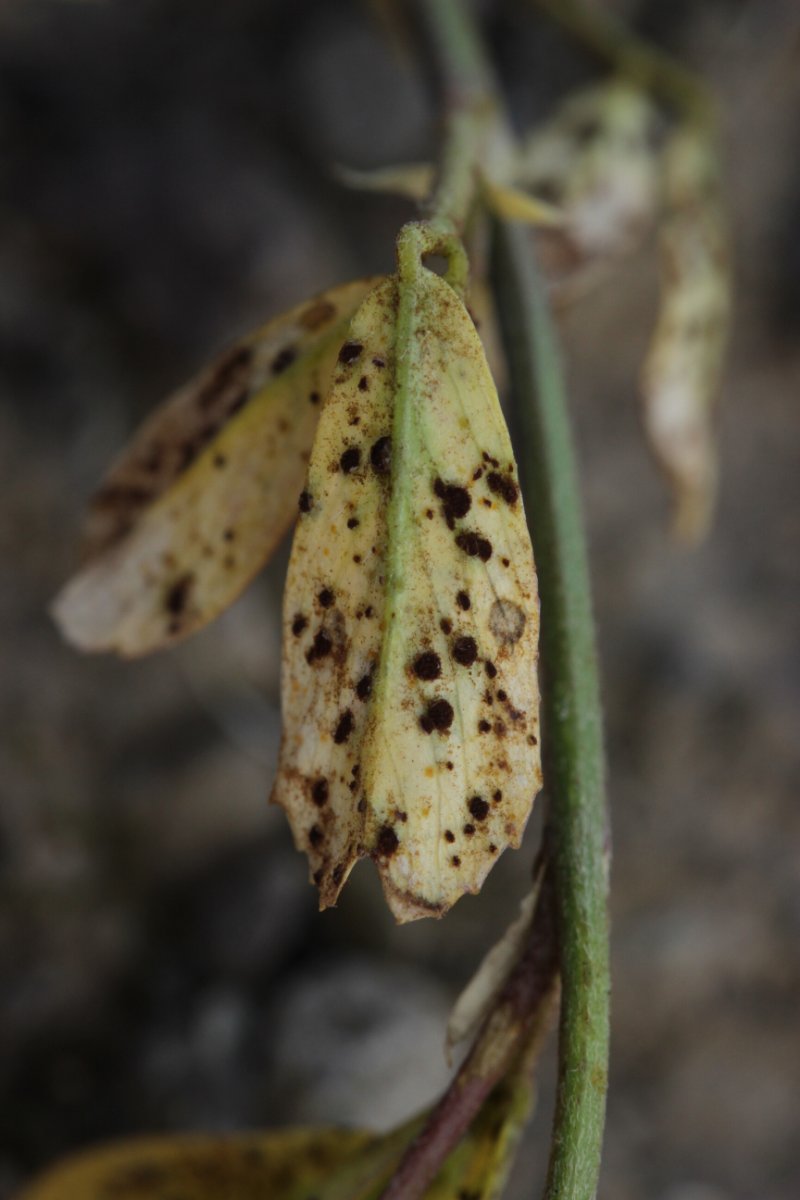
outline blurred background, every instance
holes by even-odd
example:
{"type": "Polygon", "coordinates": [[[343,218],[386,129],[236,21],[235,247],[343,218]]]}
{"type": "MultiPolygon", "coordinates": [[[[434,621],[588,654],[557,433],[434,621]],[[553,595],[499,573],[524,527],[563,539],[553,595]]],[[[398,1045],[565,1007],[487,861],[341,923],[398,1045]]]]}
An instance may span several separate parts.
{"type": "MultiPolygon", "coordinates": [[[[391,267],[394,233],[413,210],[404,201],[347,192],[333,180],[332,163],[365,168],[432,156],[438,131],[431,97],[411,57],[390,49],[373,7],[350,0],[4,0],[0,13],[0,1196],[4,1199],[36,1169],[79,1146],[137,1131],[242,1128],[312,1120],[388,1126],[430,1100],[448,1078],[441,1045],[447,1010],[483,952],[513,915],[527,882],[537,831],[494,871],[481,898],[465,898],[444,921],[393,927],[368,862],[357,868],[337,910],[320,915],[282,814],[267,807],[279,734],[277,629],[286,552],[220,623],[173,653],[132,664],[79,656],[60,642],[45,609],[74,564],[82,506],[105,466],[149,408],[235,335],[332,283],[391,267]]],[[[800,1071],[800,873],[798,603],[800,511],[800,14],[795,0],[619,3],[610,6],[704,77],[721,103],[736,264],[736,315],[720,420],[723,472],[718,518],[708,544],[691,553],[669,542],[665,493],[640,440],[636,379],[656,310],[653,246],[622,262],[603,287],[570,310],[563,323],[589,525],[606,706],[613,829],[613,1062],[601,1197],[628,1200],[792,1200],[800,1194],[797,1100],[800,1071]]],[[[540,119],[563,91],[592,77],[589,63],[522,0],[483,4],[489,37],[519,123],[540,119]]],[[[553,1054],[544,1066],[543,1098],[509,1195],[530,1196],[544,1167],[553,1054]]]]}

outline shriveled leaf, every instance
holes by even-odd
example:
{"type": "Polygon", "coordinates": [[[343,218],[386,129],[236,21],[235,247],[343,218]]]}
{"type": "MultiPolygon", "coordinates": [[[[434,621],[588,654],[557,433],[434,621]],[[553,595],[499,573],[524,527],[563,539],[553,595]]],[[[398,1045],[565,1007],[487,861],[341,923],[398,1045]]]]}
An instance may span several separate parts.
{"type": "Polygon", "coordinates": [[[360,280],[329,291],[277,318],[238,343],[168,401],[142,427],[91,501],[84,543],[85,565],[57,596],[52,612],[66,637],[82,649],[134,656],[162,648],[200,629],[229,606],[273,552],[294,518],[324,395],[347,322],[375,280],[360,280]]]}
{"type": "Polygon", "coordinates": [[[537,226],[558,227],[563,226],[565,219],[564,214],[555,206],[533,196],[517,188],[494,183],[490,180],[485,180],[484,191],[490,208],[500,219],[520,221],[537,226]]]}
{"type": "MultiPolygon", "coordinates": [[[[84,1152],[49,1170],[16,1196],[15,1200],[174,1200],[344,1200],[378,1200],[408,1144],[420,1129],[422,1118],[417,1118],[386,1134],[336,1129],[293,1129],[219,1137],[195,1134],[131,1140],[84,1152]]],[[[491,1200],[500,1195],[512,1163],[516,1142],[532,1107],[533,1093],[527,1071],[519,1072],[496,1089],[466,1135],[426,1191],[424,1200],[451,1200],[455,1196],[469,1196],[471,1200],[491,1200]]]]}
{"type": "Polygon", "coordinates": [[[519,914],[495,945],[490,948],[475,973],[459,996],[451,1012],[447,1027],[446,1050],[449,1059],[454,1048],[463,1041],[474,1035],[488,1012],[495,997],[504,984],[520,956],[535,910],[540,885],[538,881],[521,902],[519,914]]]}
{"type": "Polygon", "coordinates": [[[531,137],[522,156],[519,181],[535,196],[554,205],[564,214],[564,238],[580,257],[615,255],[632,247],[656,215],[660,192],[659,150],[655,133],[658,127],[657,109],[643,93],[621,81],[586,89],[567,100],[553,118],[531,137]]]}
{"type": "Polygon", "coordinates": [[[417,1125],[410,1125],[386,1135],[338,1129],[292,1129],[260,1134],[244,1134],[222,1137],[195,1135],[130,1140],[80,1154],[42,1176],[20,1195],[16,1200],[166,1200],[173,1197],[183,1200],[281,1200],[366,1200],[376,1194],[376,1184],[387,1178],[417,1125]]]}
{"type": "Polygon", "coordinates": [[[464,892],[476,892],[503,848],[519,845],[535,794],[540,786],[537,671],[538,605],[535,570],[508,434],[479,338],[461,300],[444,280],[420,267],[412,280],[388,280],[369,295],[353,320],[317,433],[291,557],[284,605],[283,742],[274,799],[286,808],[297,846],[307,852],[322,907],[333,905],[355,861],[368,854],[376,861],[389,905],[399,921],[444,913],[464,892]]]}
{"type": "Polygon", "coordinates": [[[731,303],[726,226],[707,146],[690,130],[676,134],[667,159],[667,179],[670,210],[661,231],[662,297],[657,325],[642,374],[644,425],[654,454],[671,483],[675,505],[674,529],[679,538],[696,542],[707,530],[713,506],[717,476],[714,409],[728,333],[731,303]]]}

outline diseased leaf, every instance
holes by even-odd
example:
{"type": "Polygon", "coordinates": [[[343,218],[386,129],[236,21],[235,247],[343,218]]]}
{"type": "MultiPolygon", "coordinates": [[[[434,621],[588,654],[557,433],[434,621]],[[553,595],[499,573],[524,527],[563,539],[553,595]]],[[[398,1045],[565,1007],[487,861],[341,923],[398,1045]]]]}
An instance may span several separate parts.
{"type": "Polygon", "coordinates": [[[488,1012],[495,997],[504,984],[520,956],[535,910],[541,881],[539,877],[532,889],[521,901],[519,914],[496,943],[490,948],[472,977],[457,999],[448,1020],[446,1043],[446,1051],[449,1060],[455,1047],[474,1035],[488,1012]]]}
{"type": "MultiPolygon", "coordinates": [[[[178,1200],[339,1200],[378,1200],[406,1147],[419,1130],[423,1119],[417,1118],[386,1134],[336,1129],[293,1129],[218,1137],[194,1134],[160,1138],[135,1139],[80,1153],[34,1180],[15,1200],[178,1200]]],[[[453,1200],[454,1195],[471,1200],[492,1200],[500,1195],[513,1161],[517,1140],[532,1107],[533,1092],[528,1069],[523,1069],[497,1087],[464,1138],[425,1193],[425,1200],[453,1200]]]]}
{"type": "Polygon", "coordinates": [[[84,541],[85,565],[57,596],[52,612],[66,637],[82,649],[136,656],[167,646],[198,630],[229,606],[273,552],[294,518],[324,395],[347,322],[375,280],[362,280],[338,287],[284,314],[239,342],[161,407],[141,428],[91,500],[84,541]]]}
{"type": "Polygon", "coordinates": [[[697,541],[708,530],[716,488],[716,441],[713,414],[727,339],[731,305],[727,232],[708,146],[691,130],[677,132],[668,150],[666,171],[669,211],[660,233],[662,297],[657,325],[642,374],[644,426],[655,457],[671,483],[675,505],[674,527],[677,535],[687,541],[697,541]]]}
{"type": "Polygon", "coordinates": [[[290,563],[284,606],[283,743],[273,799],[286,809],[298,848],[306,850],[322,908],[334,904],[355,861],[369,854],[378,865],[388,903],[399,921],[444,913],[464,892],[477,892],[503,848],[518,846],[541,778],[538,747],[537,639],[538,607],[535,571],[509,437],[479,338],[461,301],[445,281],[420,266],[411,279],[384,281],[369,295],[353,319],[315,441],[290,563]]]}

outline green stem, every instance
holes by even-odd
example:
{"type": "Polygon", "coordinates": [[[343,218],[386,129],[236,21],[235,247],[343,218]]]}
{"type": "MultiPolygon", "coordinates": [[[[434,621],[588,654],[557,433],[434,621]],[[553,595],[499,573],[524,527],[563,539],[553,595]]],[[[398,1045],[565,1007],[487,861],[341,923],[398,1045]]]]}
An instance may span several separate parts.
{"type": "Polygon", "coordinates": [[[555,874],[557,932],[562,989],[558,1093],[545,1200],[591,1200],[597,1187],[604,1120],[608,1051],[607,835],[601,714],[587,561],[576,471],[557,345],[543,284],[533,259],[530,234],[519,225],[496,223],[494,264],[499,315],[506,345],[521,446],[521,469],[538,570],[541,601],[541,647],[546,785],[551,798],[550,831],[555,874]]]}

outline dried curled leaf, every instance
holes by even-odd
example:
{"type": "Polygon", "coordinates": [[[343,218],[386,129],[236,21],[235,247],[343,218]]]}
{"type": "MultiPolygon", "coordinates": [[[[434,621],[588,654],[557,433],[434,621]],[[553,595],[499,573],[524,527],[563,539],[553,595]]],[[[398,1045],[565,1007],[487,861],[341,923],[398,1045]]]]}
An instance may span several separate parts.
{"type": "Polygon", "coordinates": [[[646,95],[624,82],[616,81],[584,90],[568,99],[551,120],[531,136],[521,158],[519,181],[538,198],[558,206],[564,217],[564,239],[572,251],[567,264],[574,267],[574,257],[610,256],[630,249],[657,214],[660,191],[660,169],[657,139],[658,120],[656,108],[646,95]]]}
{"type": "Polygon", "coordinates": [[[519,845],[535,794],[540,786],[537,671],[538,607],[535,571],[509,437],[479,338],[460,299],[446,282],[420,266],[412,280],[387,280],[370,294],[353,319],[315,441],[291,557],[284,605],[283,740],[274,800],[286,808],[297,846],[307,852],[322,907],[334,904],[355,861],[368,854],[376,860],[389,906],[399,921],[444,913],[464,892],[476,892],[503,848],[519,845]]]}
{"type": "Polygon", "coordinates": [[[84,566],[55,599],[53,613],[65,636],[82,649],[136,656],[167,646],[203,627],[231,603],[271,555],[294,518],[324,394],[347,322],[375,281],[367,279],[340,286],[284,314],[234,345],[193,381],[172,397],[144,424],[91,501],[84,539],[84,566]]]}
{"type": "Polygon", "coordinates": [[[686,541],[697,541],[708,529],[716,488],[716,440],[713,421],[714,407],[728,334],[731,300],[726,226],[714,176],[714,164],[707,144],[692,130],[682,130],[673,137],[666,160],[668,214],[660,233],[662,297],[657,325],[642,374],[644,426],[655,457],[672,485],[675,506],[674,531],[686,541]]]}
{"type": "MultiPolygon", "coordinates": [[[[179,1200],[334,1200],[378,1200],[409,1142],[419,1131],[422,1119],[417,1118],[386,1134],[337,1129],[293,1129],[219,1137],[192,1135],[132,1140],[81,1153],[39,1177],[14,1200],[179,1200]]],[[[495,1090],[470,1129],[426,1191],[424,1200],[451,1200],[455,1196],[492,1200],[500,1195],[508,1175],[519,1135],[533,1105],[533,1091],[527,1070],[517,1073],[495,1090]]]]}
{"type": "Polygon", "coordinates": [[[420,163],[410,163],[363,170],[344,166],[337,166],[335,172],[339,182],[353,190],[402,196],[421,203],[429,198],[435,181],[435,172],[432,164],[420,163]]]}

